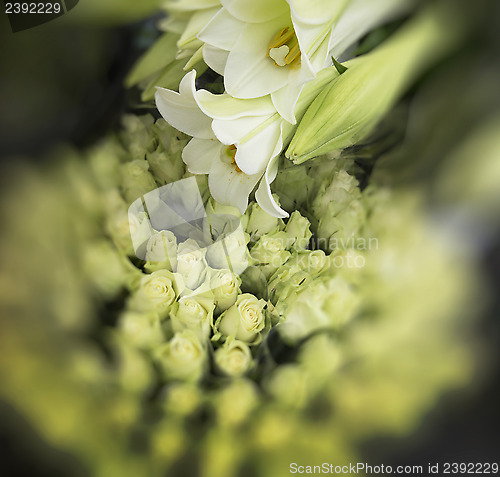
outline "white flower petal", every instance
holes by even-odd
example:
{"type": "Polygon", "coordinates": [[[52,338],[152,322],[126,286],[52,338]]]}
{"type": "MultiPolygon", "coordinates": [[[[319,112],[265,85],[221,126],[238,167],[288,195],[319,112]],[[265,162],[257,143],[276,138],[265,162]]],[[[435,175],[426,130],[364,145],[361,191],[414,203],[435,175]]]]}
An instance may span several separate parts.
{"type": "Polygon", "coordinates": [[[219,8],[215,7],[215,8],[204,9],[193,13],[177,43],[178,48],[194,48],[189,44],[195,43],[195,48],[200,47],[200,40],[197,39],[197,35],[201,29],[205,27],[212,17],[218,12],[219,8]]]}
{"type": "Polygon", "coordinates": [[[182,152],[182,158],[184,162],[188,167],[189,172],[193,174],[207,174],[211,171],[212,164],[220,158],[221,148],[224,147],[219,141],[213,138],[209,139],[203,139],[193,138],[184,148],[182,152]]]}
{"type": "Polygon", "coordinates": [[[285,13],[288,13],[288,6],[285,0],[221,0],[222,5],[236,18],[242,21],[249,22],[263,22],[271,20],[285,13]]]}
{"type": "Polygon", "coordinates": [[[255,196],[257,202],[265,212],[272,216],[280,218],[285,218],[290,215],[278,205],[271,194],[270,184],[276,176],[278,163],[278,157],[274,157],[269,164],[257,190],[255,196]]]}
{"type": "Polygon", "coordinates": [[[278,90],[287,84],[290,68],[286,68],[275,66],[274,61],[266,56],[269,44],[275,33],[288,24],[289,19],[281,17],[268,22],[256,24],[246,24],[229,54],[225,70],[224,79],[226,90],[230,95],[239,98],[251,98],[264,96],[278,90]]]}
{"type": "Polygon", "coordinates": [[[207,115],[215,119],[224,119],[226,120],[240,118],[246,116],[268,116],[274,114],[276,110],[269,96],[250,99],[238,99],[226,94],[216,95],[204,90],[199,90],[195,98],[201,110],[207,115]]]}
{"type": "Polygon", "coordinates": [[[221,75],[223,75],[229,53],[228,51],[215,47],[209,44],[205,43],[203,47],[203,58],[205,62],[212,70],[221,75]]]}
{"type": "MultiPolygon", "coordinates": [[[[313,1],[309,0],[287,0],[290,5],[291,13],[292,18],[297,19],[305,23],[308,23],[312,25],[319,25],[336,21],[342,13],[351,0],[317,0],[313,1]]],[[[375,5],[379,2],[370,1],[375,5]]]]}
{"type": "Polygon", "coordinates": [[[209,176],[209,189],[214,199],[221,204],[237,207],[243,215],[248,205],[248,196],[262,176],[262,173],[251,175],[247,175],[241,172],[238,172],[235,165],[226,163],[219,160],[213,163],[209,176]]]}
{"type": "Polygon", "coordinates": [[[183,77],[179,87],[180,93],[175,92],[164,88],[157,87],[155,98],[157,108],[162,116],[170,125],[183,132],[194,137],[208,139],[214,135],[211,129],[211,119],[200,110],[194,98],[193,90],[196,72],[194,70],[183,77]]]}
{"type": "Polygon", "coordinates": [[[336,58],[343,54],[347,49],[371,30],[380,25],[394,18],[412,5],[413,0],[385,0],[374,2],[371,0],[352,0],[351,4],[347,8],[334,27],[332,33],[329,46],[330,53],[336,58]]]}
{"type": "Polygon", "coordinates": [[[226,9],[222,8],[198,34],[198,38],[202,41],[215,47],[228,51],[232,49],[240,34],[245,24],[244,22],[240,21],[231,15],[226,9]]]}
{"type": "Polygon", "coordinates": [[[256,133],[248,139],[245,138],[238,144],[235,159],[236,163],[241,170],[248,174],[254,174],[262,170],[266,167],[273,156],[279,154],[282,148],[281,133],[281,121],[275,120],[269,123],[265,128],[256,133]]]}
{"type": "Polygon", "coordinates": [[[295,85],[290,84],[271,94],[272,102],[279,114],[287,121],[292,124],[296,124],[296,119],[294,111],[299,97],[305,84],[295,85]]]}

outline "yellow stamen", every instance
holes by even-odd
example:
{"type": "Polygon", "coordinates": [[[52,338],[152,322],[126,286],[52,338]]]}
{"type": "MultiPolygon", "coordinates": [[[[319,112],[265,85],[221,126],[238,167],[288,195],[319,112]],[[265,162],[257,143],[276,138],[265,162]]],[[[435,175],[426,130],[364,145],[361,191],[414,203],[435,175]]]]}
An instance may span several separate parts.
{"type": "Polygon", "coordinates": [[[226,153],[232,160],[231,159],[231,164],[235,166],[235,171],[239,173],[243,171],[236,165],[235,157],[237,149],[237,146],[233,144],[231,145],[229,145],[226,149],[226,153]]]}

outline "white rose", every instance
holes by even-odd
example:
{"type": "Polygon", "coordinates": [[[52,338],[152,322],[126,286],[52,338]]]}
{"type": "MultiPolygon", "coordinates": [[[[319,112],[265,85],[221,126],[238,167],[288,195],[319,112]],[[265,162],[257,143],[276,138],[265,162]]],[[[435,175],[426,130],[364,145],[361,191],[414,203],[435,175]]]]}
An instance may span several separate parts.
{"type": "Polygon", "coordinates": [[[186,380],[196,380],[201,377],[208,365],[207,352],[204,344],[193,330],[186,330],[175,334],[171,340],[157,350],[156,357],[166,376],[170,378],[176,378],[186,380]]]}
{"type": "Polygon", "coordinates": [[[211,267],[218,269],[229,269],[238,274],[242,273],[248,266],[248,253],[247,246],[248,238],[240,225],[236,230],[225,237],[220,239],[212,245],[207,248],[207,260],[211,267]]]}
{"type": "Polygon", "coordinates": [[[128,342],[141,349],[149,349],[154,346],[161,344],[165,339],[159,316],[156,312],[142,313],[132,311],[128,311],[121,316],[119,322],[119,330],[128,342]]]}
{"type": "Polygon", "coordinates": [[[219,317],[218,324],[218,329],[223,335],[232,337],[245,342],[250,343],[255,342],[258,337],[265,326],[265,317],[263,309],[266,304],[265,300],[259,299],[250,294],[242,294],[237,298],[236,303],[219,317]]]}
{"type": "Polygon", "coordinates": [[[240,291],[241,279],[235,274],[229,270],[217,270],[212,276],[210,280],[210,287],[214,295],[218,311],[224,311],[233,305],[236,301],[238,294],[240,291]]]}
{"type": "Polygon", "coordinates": [[[135,311],[145,312],[146,311],[157,311],[161,318],[166,318],[171,308],[179,294],[180,289],[183,288],[181,278],[167,270],[160,270],[148,275],[146,275],[140,280],[139,287],[131,297],[129,303],[130,308],[135,311]]]}
{"type": "Polygon", "coordinates": [[[175,235],[170,230],[164,230],[160,232],[152,235],[146,245],[146,255],[145,257],[148,262],[160,262],[156,264],[150,263],[148,268],[154,267],[154,265],[158,265],[165,269],[172,271],[176,269],[177,265],[177,244],[175,235]]]}
{"type": "Polygon", "coordinates": [[[204,337],[209,338],[211,327],[211,323],[215,306],[213,296],[201,295],[195,296],[186,296],[180,299],[173,308],[170,314],[171,325],[174,332],[179,332],[185,329],[190,329],[204,337]]]}
{"type": "Polygon", "coordinates": [[[249,348],[247,344],[241,341],[232,339],[228,339],[224,345],[215,351],[215,362],[217,370],[226,375],[233,377],[240,377],[248,371],[252,363],[252,356],[249,348]]]}
{"type": "Polygon", "coordinates": [[[177,264],[176,271],[183,276],[186,285],[189,289],[193,290],[199,286],[204,281],[206,273],[207,266],[205,258],[205,250],[200,248],[194,240],[189,239],[178,245],[177,256],[177,264]]]}

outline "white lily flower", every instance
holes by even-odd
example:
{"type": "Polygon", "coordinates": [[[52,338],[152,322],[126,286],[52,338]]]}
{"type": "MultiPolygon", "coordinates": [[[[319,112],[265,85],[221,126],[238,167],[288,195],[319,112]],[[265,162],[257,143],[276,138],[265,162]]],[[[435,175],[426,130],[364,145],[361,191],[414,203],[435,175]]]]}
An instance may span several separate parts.
{"type": "Polygon", "coordinates": [[[293,125],[296,121],[293,112],[304,83],[314,78],[317,72],[323,68],[327,62],[331,29],[350,0],[333,1],[329,0],[319,0],[313,3],[300,0],[220,0],[223,6],[197,37],[205,43],[203,50],[204,61],[213,69],[223,75],[226,90],[232,97],[245,99],[271,95],[272,101],[277,111],[293,125]]]}
{"type": "Polygon", "coordinates": [[[168,15],[167,18],[160,22],[159,27],[163,30],[181,34],[177,43],[178,51],[176,57],[178,59],[191,57],[191,60],[186,64],[185,69],[191,69],[191,66],[195,64],[202,59],[201,50],[203,44],[197,37],[198,34],[218,11],[221,5],[219,0],[167,0],[163,6],[168,15]]]}
{"type": "Polygon", "coordinates": [[[210,192],[216,201],[222,204],[236,206],[243,215],[247,207],[249,194],[260,180],[259,195],[263,201],[261,207],[273,216],[286,217],[287,213],[279,207],[272,197],[269,186],[276,174],[271,160],[279,155],[283,147],[282,132],[282,119],[276,111],[270,98],[266,97],[249,100],[236,99],[226,94],[215,95],[203,90],[197,91],[195,87],[196,71],[190,71],[182,80],[179,87],[179,93],[163,88],[158,88],[155,96],[157,108],[167,122],[177,129],[194,137],[183,150],[182,157],[192,174],[208,174],[210,192]]]}
{"type": "Polygon", "coordinates": [[[338,1],[328,0],[255,0],[221,0],[222,7],[197,37],[204,42],[203,57],[207,65],[224,77],[226,92],[237,98],[254,98],[270,94],[276,110],[291,124],[296,124],[294,110],[304,84],[312,79],[324,68],[333,65],[331,55],[337,58],[370,30],[390,19],[411,4],[414,0],[342,0],[338,1]]]}

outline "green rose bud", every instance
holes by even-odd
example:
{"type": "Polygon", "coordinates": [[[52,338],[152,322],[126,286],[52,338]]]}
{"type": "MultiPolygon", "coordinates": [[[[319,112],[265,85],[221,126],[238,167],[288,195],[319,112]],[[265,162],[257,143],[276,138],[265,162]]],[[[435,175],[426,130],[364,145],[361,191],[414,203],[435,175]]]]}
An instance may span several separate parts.
{"type": "Polygon", "coordinates": [[[252,258],[265,267],[262,267],[264,273],[268,276],[275,272],[282,264],[286,262],[291,255],[287,250],[291,245],[293,241],[285,232],[275,232],[271,234],[262,235],[257,242],[252,248],[250,253],[252,258]]]}
{"type": "Polygon", "coordinates": [[[294,364],[286,364],[278,367],[273,371],[271,375],[266,378],[264,385],[265,389],[278,401],[288,407],[297,408],[303,407],[307,403],[310,387],[307,373],[301,366],[294,364]]]}
{"type": "Polygon", "coordinates": [[[177,263],[176,272],[180,274],[184,279],[186,286],[191,290],[196,289],[205,279],[207,271],[207,264],[205,258],[206,250],[199,247],[199,245],[193,239],[189,239],[178,245],[177,252],[177,263]]]}
{"type": "Polygon", "coordinates": [[[238,274],[242,273],[248,266],[248,251],[247,247],[248,237],[240,226],[234,231],[225,237],[218,240],[207,248],[207,260],[210,266],[217,269],[229,269],[238,274]]]}
{"type": "Polygon", "coordinates": [[[265,315],[263,309],[266,305],[265,301],[250,294],[243,294],[237,297],[236,303],[222,314],[217,321],[215,325],[215,331],[220,333],[225,336],[232,337],[250,344],[255,344],[258,340],[260,336],[260,332],[265,328],[265,315]]]}
{"type": "Polygon", "coordinates": [[[253,202],[247,209],[246,214],[248,217],[248,223],[245,230],[250,234],[252,240],[254,241],[262,235],[277,232],[279,229],[280,222],[278,218],[272,216],[266,213],[257,203],[253,202]]]}
{"type": "Polygon", "coordinates": [[[149,171],[149,166],[147,161],[143,160],[135,160],[130,162],[126,163],[121,166],[122,178],[122,191],[127,201],[131,203],[143,195],[157,188],[157,185],[153,177],[149,171]]]}
{"type": "Polygon", "coordinates": [[[84,250],[83,259],[83,268],[88,278],[95,288],[107,298],[111,298],[117,294],[124,286],[128,286],[137,278],[142,275],[139,270],[132,266],[128,260],[119,254],[110,242],[103,240],[98,242],[92,243],[84,250]]]}
{"type": "Polygon", "coordinates": [[[304,250],[308,248],[310,239],[312,237],[312,233],[310,230],[310,224],[309,220],[301,215],[299,211],[294,211],[291,216],[286,225],[285,229],[285,233],[291,237],[293,241],[292,249],[297,250],[304,250]]]}
{"type": "Polygon", "coordinates": [[[129,392],[140,393],[144,392],[153,382],[153,372],[150,363],[140,351],[126,341],[120,336],[113,336],[114,351],[117,357],[117,363],[118,379],[121,386],[129,392]]]}
{"type": "Polygon", "coordinates": [[[199,406],[202,401],[200,391],[197,386],[190,383],[173,383],[167,388],[164,404],[166,410],[170,413],[174,415],[187,416],[193,413],[199,406]]]}
{"type": "Polygon", "coordinates": [[[136,347],[142,349],[150,349],[160,344],[166,340],[161,325],[159,315],[155,312],[142,313],[131,311],[126,311],[120,318],[118,328],[126,341],[136,347]]]}
{"type": "Polygon", "coordinates": [[[255,384],[249,380],[243,379],[235,379],[225,388],[220,391],[214,400],[215,409],[217,413],[218,421],[221,425],[230,427],[239,425],[251,417],[252,413],[259,403],[259,396],[255,384]]]}
{"type": "Polygon", "coordinates": [[[151,137],[150,133],[150,129],[155,119],[149,114],[141,116],[130,114],[122,117],[123,130],[120,135],[120,137],[132,159],[132,162],[143,162],[146,150],[151,137]]]}
{"type": "Polygon", "coordinates": [[[129,209],[128,216],[128,223],[130,236],[132,240],[133,249],[136,256],[141,259],[145,259],[147,243],[152,235],[156,232],[152,227],[148,215],[143,211],[136,211],[132,209],[129,209]]]}
{"type": "Polygon", "coordinates": [[[183,162],[182,162],[180,153],[179,153],[172,157],[166,153],[162,148],[161,149],[146,153],[146,158],[150,169],[155,179],[162,185],[181,180],[185,173],[185,167],[183,162]]]}
{"type": "Polygon", "coordinates": [[[167,270],[159,270],[143,277],[140,281],[138,288],[129,299],[129,305],[132,310],[141,312],[154,311],[158,312],[160,318],[166,318],[176,299],[184,287],[183,282],[181,277],[167,270]]]}
{"type": "Polygon", "coordinates": [[[208,366],[208,359],[206,347],[203,341],[191,330],[187,329],[181,332],[176,333],[170,341],[157,349],[155,356],[166,377],[171,378],[189,381],[195,381],[201,378],[208,366]]]}
{"type": "Polygon", "coordinates": [[[187,296],[183,297],[174,305],[170,314],[170,323],[174,332],[178,332],[189,329],[197,333],[202,337],[208,338],[211,331],[211,326],[215,305],[213,295],[201,294],[194,296],[187,296]]]}
{"type": "Polygon", "coordinates": [[[214,357],[217,370],[223,374],[233,377],[239,377],[246,373],[250,368],[252,364],[252,356],[249,348],[247,344],[241,341],[230,338],[228,338],[224,345],[215,351],[214,357]]]}
{"type": "Polygon", "coordinates": [[[287,341],[295,342],[310,335],[319,329],[339,329],[355,316],[360,306],[360,298],[351,284],[339,276],[331,277],[326,275],[317,277],[307,287],[303,287],[294,294],[279,300],[275,310],[284,320],[279,326],[280,332],[287,341]]]}
{"type": "Polygon", "coordinates": [[[210,280],[210,287],[214,295],[217,307],[217,311],[221,312],[226,310],[234,304],[240,291],[241,279],[235,274],[229,270],[216,270],[213,274],[210,280]]]}
{"type": "Polygon", "coordinates": [[[170,231],[165,230],[153,234],[148,241],[146,247],[146,253],[145,257],[148,262],[145,267],[149,271],[155,271],[159,269],[167,269],[171,271],[175,270],[177,267],[177,249],[176,236],[170,231]]]}
{"type": "Polygon", "coordinates": [[[360,231],[366,220],[366,213],[362,201],[356,200],[351,202],[334,217],[329,212],[330,207],[320,220],[317,233],[318,237],[328,240],[325,244],[327,250],[333,250],[336,248],[348,248],[353,241],[355,237],[359,236],[360,231]]]}
{"type": "Polygon", "coordinates": [[[353,200],[358,199],[361,194],[358,185],[357,178],[342,169],[334,173],[333,178],[324,180],[321,184],[312,205],[312,210],[316,218],[320,218],[326,215],[333,216],[337,215],[343,208],[353,200]]]}

